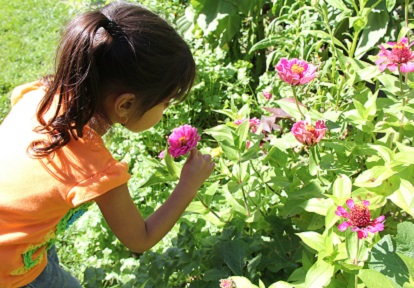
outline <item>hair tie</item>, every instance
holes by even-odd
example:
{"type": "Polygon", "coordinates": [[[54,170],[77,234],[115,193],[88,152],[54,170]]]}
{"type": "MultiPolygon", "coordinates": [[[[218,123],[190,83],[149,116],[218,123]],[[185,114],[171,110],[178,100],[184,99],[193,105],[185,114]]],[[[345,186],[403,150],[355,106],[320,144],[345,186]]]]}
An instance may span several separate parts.
{"type": "Polygon", "coordinates": [[[108,22],[102,27],[113,37],[119,36],[123,35],[123,31],[122,30],[117,23],[113,21],[110,17],[107,16],[108,22]]]}

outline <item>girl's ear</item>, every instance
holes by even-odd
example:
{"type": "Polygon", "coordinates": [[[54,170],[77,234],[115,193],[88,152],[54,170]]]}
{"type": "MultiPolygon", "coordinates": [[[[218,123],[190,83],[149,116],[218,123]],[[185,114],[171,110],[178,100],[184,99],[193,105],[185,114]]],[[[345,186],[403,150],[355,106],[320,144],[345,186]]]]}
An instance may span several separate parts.
{"type": "Polygon", "coordinates": [[[127,116],[130,115],[131,111],[135,107],[136,97],[134,94],[130,93],[125,93],[120,95],[115,99],[114,104],[114,111],[117,116],[121,118],[129,117],[127,116]]]}

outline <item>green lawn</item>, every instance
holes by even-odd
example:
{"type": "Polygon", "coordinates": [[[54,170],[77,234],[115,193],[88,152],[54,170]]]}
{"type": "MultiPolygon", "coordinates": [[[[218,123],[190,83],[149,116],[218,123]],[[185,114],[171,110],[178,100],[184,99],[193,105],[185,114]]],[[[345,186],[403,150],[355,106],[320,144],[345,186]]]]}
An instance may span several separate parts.
{"type": "Polygon", "coordinates": [[[74,12],[73,6],[68,4],[68,1],[48,0],[0,0],[0,101],[0,122],[9,108],[8,103],[8,99],[11,91],[15,86],[35,80],[53,71],[54,56],[61,29],[69,18],[70,19],[74,12]]]}

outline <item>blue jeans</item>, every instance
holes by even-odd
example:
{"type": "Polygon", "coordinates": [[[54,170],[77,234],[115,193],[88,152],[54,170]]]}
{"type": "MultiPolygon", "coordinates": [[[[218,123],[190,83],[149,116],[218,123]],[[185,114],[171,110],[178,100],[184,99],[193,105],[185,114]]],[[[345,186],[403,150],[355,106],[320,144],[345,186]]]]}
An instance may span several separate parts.
{"type": "Polygon", "coordinates": [[[47,288],[52,287],[67,288],[81,288],[79,281],[70,275],[70,274],[59,267],[59,261],[54,244],[47,253],[48,261],[47,265],[40,275],[33,281],[27,285],[21,288],[47,288]]]}

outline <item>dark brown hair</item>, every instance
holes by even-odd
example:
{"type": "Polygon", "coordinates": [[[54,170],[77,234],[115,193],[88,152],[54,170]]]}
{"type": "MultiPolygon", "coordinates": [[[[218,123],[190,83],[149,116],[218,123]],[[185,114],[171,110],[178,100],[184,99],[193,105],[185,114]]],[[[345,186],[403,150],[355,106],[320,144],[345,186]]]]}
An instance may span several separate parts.
{"type": "Polygon", "coordinates": [[[195,63],[189,47],[178,33],[163,19],[141,6],[124,2],[115,2],[95,11],[87,12],[78,16],[68,24],[58,49],[56,61],[56,73],[52,76],[44,79],[47,87],[47,91],[37,110],[37,118],[40,124],[35,131],[48,135],[49,140],[34,141],[27,150],[34,157],[44,157],[66,145],[72,138],[76,140],[83,135],[83,128],[100,108],[105,97],[111,94],[133,93],[137,95],[139,107],[138,116],[142,116],[144,113],[173,95],[173,99],[181,101],[187,96],[193,84],[195,73],[195,63]],[[45,120],[44,116],[57,102],[57,107],[51,117],[45,120]]]}

